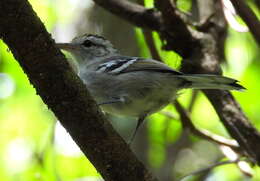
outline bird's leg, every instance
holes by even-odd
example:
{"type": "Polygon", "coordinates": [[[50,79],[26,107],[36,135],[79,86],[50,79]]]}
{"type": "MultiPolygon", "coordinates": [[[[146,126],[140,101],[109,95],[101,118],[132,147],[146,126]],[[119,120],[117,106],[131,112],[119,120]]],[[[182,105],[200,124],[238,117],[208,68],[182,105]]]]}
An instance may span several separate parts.
{"type": "Polygon", "coordinates": [[[130,146],[133,141],[139,128],[142,124],[146,116],[147,115],[142,115],[144,116],[139,117],[137,121],[137,124],[135,128],[134,132],[129,141],[128,143],[130,146]]]}

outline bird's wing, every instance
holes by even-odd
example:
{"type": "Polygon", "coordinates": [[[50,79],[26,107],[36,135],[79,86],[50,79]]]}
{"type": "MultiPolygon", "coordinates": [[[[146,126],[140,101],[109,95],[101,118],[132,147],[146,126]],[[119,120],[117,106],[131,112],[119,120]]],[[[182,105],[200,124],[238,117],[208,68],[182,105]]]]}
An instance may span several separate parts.
{"type": "Polygon", "coordinates": [[[100,64],[97,69],[98,72],[104,72],[112,74],[119,74],[132,72],[143,71],[159,72],[164,73],[172,73],[178,75],[183,75],[182,73],[175,70],[160,62],[151,59],[147,59],[136,57],[124,57],[120,56],[122,57],[112,57],[106,60],[106,63],[100,64]]]}

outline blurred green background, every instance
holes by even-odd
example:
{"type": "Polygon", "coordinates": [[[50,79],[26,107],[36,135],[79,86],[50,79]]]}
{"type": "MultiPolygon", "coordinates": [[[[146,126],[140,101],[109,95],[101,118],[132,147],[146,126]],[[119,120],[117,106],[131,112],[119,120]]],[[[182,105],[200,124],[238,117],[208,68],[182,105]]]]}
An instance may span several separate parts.
{"type": "MultiPolygon", "coordinates": [[[[53,114],[41,100],[14,58],[6,45],[0,40],[0,176],[1,180],[9,181],[16,180],[29,180],[95,181],[101,179],[99,174],[91,164],[83,155],[64,129],[60,125],[53,114]]],[[[162,180],[174,180],[199,169],[204,168],[213,163],[223,160],[223,151],[229,155],[229,151],[220,150],[217,145],[201,139],[182,129],[178,114],[173,106],[169,106],[162,111],[151,116],[144,126],[140,129],[133,145],[133,149],[138,156],[155,175],[162,180]]],[[[110,39],[121,52],[128,55],[136,56],[151,57],[143,36],[142,30],[134,27],[94,5],[92,1],[70,0],[30,0],[30,2],[50,33],[57,42],[63,42],[70,41],[74,36],[86,33],[99,33],[110,39]]],[[[244,92],[232,92],[237,99],[246,114],[255,126],[260,130],[260,51],[249,32],[240,33],[229,27],[225,47],[226,62],[222,65],[225,75],[240,80],[242,85],[248,89],[244,92]]],[[[195,93],[190,90],[181,91],[179,101],[188,109],[191,103],[192,97],[197,94],[191,113],[192,120],[196,126],[226,137],[229,137],[209,102],[201,92],[195,93]]],[[[190,177],[185,180],[229,181],[246,180],[260,180],[260,169],[256,167],[251,167],[253,175],[252,179],[242,173],[236,165],[232,164],[218,167],[209,172],[205,172],[202,176],[190,177]]],[[[135,126],[135,120],[110,116],[114,126],[127,141],[135,126]]],[[[181,64],[181,59],[176,53],[161,51],[161,43],[157,33],[153,34],[157,48],[164,61],[174,68],[179,68],[181,64]]],[[[184,11],[190,10],[191,0],[178,0],[178,7],[184,11]]],[[[251,6],[259,16],[258,10],[254,3],[250,1],[251,6]]],[[[151,0],[145,0],[146,6],[151,7],[153,3],[151,0]]]]}

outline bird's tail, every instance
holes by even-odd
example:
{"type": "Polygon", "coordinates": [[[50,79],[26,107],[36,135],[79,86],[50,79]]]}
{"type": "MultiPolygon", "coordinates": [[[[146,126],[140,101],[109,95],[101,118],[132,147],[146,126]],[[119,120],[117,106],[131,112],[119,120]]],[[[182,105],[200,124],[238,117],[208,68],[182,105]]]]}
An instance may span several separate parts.
{"type": "Polygon", "coordinates": [[[219,75],[197,74],[192,74],[188,75],[180,75],[180,77],[187,81],[186,88],[201,89],[213,89],[232,90],[241,90],[239,91],[245,90],[245,88],[239,84],[237,80],[219,75]]]}

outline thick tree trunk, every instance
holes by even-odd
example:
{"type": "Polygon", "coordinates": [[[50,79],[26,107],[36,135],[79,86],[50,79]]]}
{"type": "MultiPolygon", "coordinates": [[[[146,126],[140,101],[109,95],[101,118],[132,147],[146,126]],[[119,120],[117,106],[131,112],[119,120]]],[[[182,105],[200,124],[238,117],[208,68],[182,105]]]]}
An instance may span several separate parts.
{"type": "Polygon", "coordinates": [[[0,5],[0,36],[8,46],[28,77],[31,83],[43,100],[54,113],[84,153],[103,177],[106,181],[131,181],[135,180],[152,181],[156,180],[145,168],[141,162],[136,158],[127,145],[113,129],[109,122],[106,120],[80,79],[73,72],[66,61],[65,57],[61,53],[54,45],[54,42],[37,16],[30,5],[27,0],[1,0],[0,5]]]}

